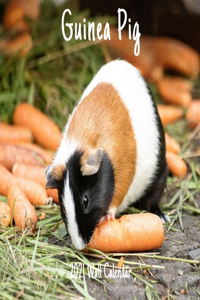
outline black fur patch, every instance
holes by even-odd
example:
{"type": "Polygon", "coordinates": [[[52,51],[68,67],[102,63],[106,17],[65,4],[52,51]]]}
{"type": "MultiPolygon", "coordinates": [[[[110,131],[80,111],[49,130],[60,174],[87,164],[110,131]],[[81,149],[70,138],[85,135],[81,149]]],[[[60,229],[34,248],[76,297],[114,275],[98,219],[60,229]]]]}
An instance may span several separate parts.
{"type": "MultiPolygon", "coordinates": [[[[69,186],[71,190],[74,200],[75,205],[75,209],[76,221],[78,225],[79,232],[85,242],[85,243],[89,243],[92,236],[95,228],[98,223],[103,215],[105,215],[110,205],[114,192],[114,173],[112,164],[106,152],[104,152],[103,158],[98,172],[91,176],[82,176],[80,169],[80,162],[83,152],[77,150],[69,160],[67,164],[67,168],[63,175],[62,179],[54,183],[59,191],[59,200],[60,204],[61,214],[67,228],[67,219],[63,202],[63,198],[64,186],[67,174],[69,175],[69,186]],[[84,213],[83,208],[83,198],[86,192],[90,200],[89,206],[88,213],[84,213]]],[[[64,200],[67,202],[67,199],[64,200]]]]}
{"type": "Polygon", "coordinates": [[[67,168],[65,168],[64,172],[63,170],[62,178],[59,179],[59,180],[54,176],[53,172],[48,175],[46,188],[48,188],[48,185],[50,188],[54,188],[58,190],[59,198],[60,209],[63,220],[65,223],[66,225],[67,221],[67,217],[65,212],[65,208],[63,204],[64,187],[64,183],[66,178],[67,172],[67,168]]]}
{"type": "Polygon", "coordinates": [[[166,185],[166,183],[168,172],[167,164],[166,159],[165,135],[163,126],[160,117],[158,113],[157,107],[152,97],[150,90],[149,89],[149,93],[151,97],[154,110],[156,117],[157,128],[159,133],[159,152],[157,164],[155,167],[157,171],[151,184],[147,187],[145,192],[141,198],[135,203],[134,202],[134,207],[153,213],[157,214],[159,216],[164,218],[164,216],[159,207],[158,204],[161,198],[164,189],[166,185]]]}

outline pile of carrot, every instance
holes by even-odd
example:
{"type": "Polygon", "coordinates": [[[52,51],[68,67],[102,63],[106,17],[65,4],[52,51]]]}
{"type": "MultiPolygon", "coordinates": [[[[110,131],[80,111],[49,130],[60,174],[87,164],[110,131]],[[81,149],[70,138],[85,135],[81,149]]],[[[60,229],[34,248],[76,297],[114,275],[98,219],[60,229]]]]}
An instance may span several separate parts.
{"type": "Polygon", "coordinates": [[[10,56],[15,54],[19,52],[21,57],[25,56],[32,48],[33,43],[32,38],[30,32],[30,27],[27,21],[26,22],[26,17],[34,21],[38,19],[40,14],[40,8],[41,0],[10,0],[6,8],[3,19],[3,24],[5,31],[10,32],[12,38],[7,38],[0,40],[0,51],[4,53],[5,55],[10,56]],[[17,35],[15,38],[12,37],[13,33],[17,35]]]}
{"type": "Polygon", "coordinates": [[[9,225],[11,220],[12,215],[16,225],[23,230],[27,228],[35,231],[37,220],[35,206],[48,204],[51,199],[59,204],[58,197],[58,191],[54,189],[46,189],[45,169],[52,161],[54,155],[52,151],[56,150],[60,143],[62,135],[57,125],[49,119],[49,118],[36,108],[26,103],[21,103],[16,108],[13,115],[13,125],[0,123],[0,195],[5,195],[8,199],[8,204],[0,202],[0,225],[9,225]],[[38,144],[32,143],[37,142],[38,144]]]}
{"type": "Polygon", "coordinates": [[[137,56],[134,55],[134,50],[135,42],[128,37],[128,33],[124,31],[122,34],[122,38],[120,41],[118,34],[118,28],[112,27],[110,31],[111,35],[111,39],[103,42],[115,53],[112,53],[115,57],[119,57],[127,60],[139,69],[144,77],[148,80],[156,82],[160,81],[164,76],[164,70],[169,69],[175,70],[176,72],[181,73],[189,77],[196,78],[199,73],[199,53],[189,46],[184,43],[174,39],[162,37],[153,37],[141,35],[140,40],[140,54],[137,56]]]}

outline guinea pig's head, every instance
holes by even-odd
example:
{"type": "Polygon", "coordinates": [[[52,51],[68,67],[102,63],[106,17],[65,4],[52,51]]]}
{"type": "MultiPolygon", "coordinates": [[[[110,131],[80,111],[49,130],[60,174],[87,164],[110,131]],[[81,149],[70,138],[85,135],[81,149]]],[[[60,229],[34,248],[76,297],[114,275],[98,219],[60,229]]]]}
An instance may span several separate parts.
{"type": "Polygon", "coordinates": [[[80,250],[84,248],[90,241],[96,226],[108,210],[114,193],[114,173],[112,164],[106,152],[102,148],[92,149],[85,151],[76,150],[64,165],[57,165],[54,163],[46,169],[47,188],[54,188],[58,189],[60,206],[62,218],[71,237],[73,245],[80,250]]]}

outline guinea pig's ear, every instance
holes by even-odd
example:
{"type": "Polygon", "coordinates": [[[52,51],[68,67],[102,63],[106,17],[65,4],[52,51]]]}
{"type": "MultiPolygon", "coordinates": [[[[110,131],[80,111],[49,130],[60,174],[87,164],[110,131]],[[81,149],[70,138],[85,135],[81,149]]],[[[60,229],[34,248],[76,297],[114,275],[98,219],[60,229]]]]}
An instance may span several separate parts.
{"type": "Polygon", "coordinates": [[[85,153],[82,158],[81,165],[81,172],[83,176],[89,176],[97,173],[100,167],[100,164],[102,160],[103,156],[103,149],[101,148],[97,148],[99,149],[92,150],[88,153],[85,153]]]}
{"type": "Polygon", "coordinates": [[[59,165],[57,166],[53,166],[52,164],[47,167],[45,172],[46,182],[46,189],[48,189],[57,188],[58,184],[58,181],[62,179],[64,168],[64,167],[59,165]]]}

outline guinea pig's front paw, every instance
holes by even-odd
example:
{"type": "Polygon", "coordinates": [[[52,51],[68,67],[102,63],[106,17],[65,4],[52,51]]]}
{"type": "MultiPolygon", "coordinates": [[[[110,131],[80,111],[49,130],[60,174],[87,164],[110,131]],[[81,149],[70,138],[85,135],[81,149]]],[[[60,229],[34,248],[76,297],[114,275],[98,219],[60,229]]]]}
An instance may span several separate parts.
{"type": "Polygon", "coordinates": [[[170,222],[170,217],[166,215],[163,216],[165,217],[161,217],[161,220],[163,224],[169,222],[170,222]]]}
{"type": "Polygon", "coordinates": [[[101,218],[99,222],[100,223],[104,222],[105,221],[110,221],[115,219],[116,209],[114,208],[110,208],[106,214],[106,215],[101,218]]]}

